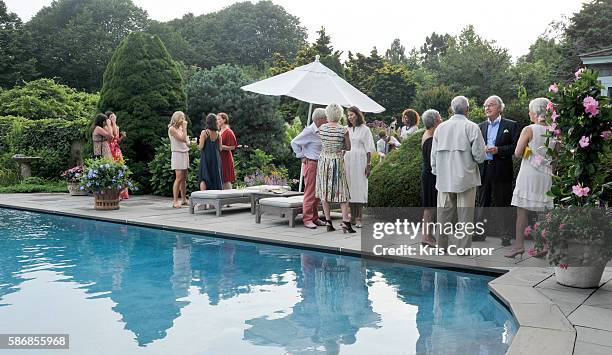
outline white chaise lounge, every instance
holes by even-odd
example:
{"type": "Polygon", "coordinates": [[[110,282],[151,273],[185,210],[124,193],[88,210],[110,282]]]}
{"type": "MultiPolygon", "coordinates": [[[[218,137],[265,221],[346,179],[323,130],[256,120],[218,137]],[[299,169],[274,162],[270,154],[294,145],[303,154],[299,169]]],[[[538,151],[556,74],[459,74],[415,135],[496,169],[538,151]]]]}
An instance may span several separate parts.
{"type": "MultiPolygon", "coordinates": [[[[213,205],[216,211],[216,216],[221,216],[222,212],[222,207],[226,205],[240,203],[251,203],[251,193],[259,191],[270,191],[281,188],[280,186],[272,185],[263,185],[259,186],[254,186],[243,189],[212,190],[200,191],[195,191],[190,194],[189,210],[190,214],[195,213],[195,204],[206,204],[213,205]]],[[[289,187],[285,185],[284,189],[289,189],[289,187]]]]}
{"type": "Polygon", "coordinates": [[[259,204],[256,207],[256,214],[255,212],[256,223],[261,223],[261,216],[265,213],[275,214],[281,217],[287,217],[289,221],[289,225],[291,228],[295,227],[295,219],[297,215],[302,213],[303,196],[293,196],[291,197],[275,197],[263,198],[259,200],[259,204]]]}

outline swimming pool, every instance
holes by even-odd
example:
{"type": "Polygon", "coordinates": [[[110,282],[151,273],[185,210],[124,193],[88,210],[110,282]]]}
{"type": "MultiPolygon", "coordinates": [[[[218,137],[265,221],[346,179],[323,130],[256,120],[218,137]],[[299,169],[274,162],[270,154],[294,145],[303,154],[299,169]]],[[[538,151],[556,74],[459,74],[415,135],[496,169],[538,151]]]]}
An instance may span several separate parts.
{"type": "MultiPolygon", "coordinates": [[[[0,333],[69,333],[71,354],[391,354],[504,354],[517,330],[517,325],[510,313],[489,294],[487,283],[491,277],[361,259],[354,257],[181,233],[177,232],[0,208],[0,333]]],[[[41,354],[40,350],[19,350],[20,354],[41,354]]]]}

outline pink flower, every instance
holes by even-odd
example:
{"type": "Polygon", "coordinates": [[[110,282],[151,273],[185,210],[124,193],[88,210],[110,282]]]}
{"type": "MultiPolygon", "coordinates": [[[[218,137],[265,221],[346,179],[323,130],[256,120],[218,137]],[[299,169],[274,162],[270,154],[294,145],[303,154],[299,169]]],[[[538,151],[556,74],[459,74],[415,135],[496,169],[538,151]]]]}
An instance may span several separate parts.
{"type": "Polygon", "coordinates": [[[552,101],[549,101],[547,105],[547,110],[549,110],[554,112],[555,108],[554,110],[554,105],[552,101]]]}
{"type": "Polygon", "coordinates": [[[561,131],[560,129],[556,129],[555,131],[554,129],[554,134],[556,138],[557,136],[557,138],[561,136],[561,131]]]}
{"type": "Polygon", "coordinates": [[[567,269],[568,267],[568,265],[566,264],[559,264],[559,268],[563,269],[567,269]]]}
{"type": "Polygon", "coordinates": [[[533,156],[533,162],[536,166],[540,166],[542,165],[544,161],[543,157],[539,154],[537,154],[533,156]]]}
{"type": "Polygon", "coordinates": [[[531,256],[533,256],[537,255],[537,250],[535,248],[531,248],[528,250],[528,254],[531,256]]]}
{"type": "Polygon", "coordinates": [[[579,142],[580,147],[583,148],[588,147],[589,145],[589,137],[583,136],[582,136],[579,142]]]}
{"type": "Polygon", "coordinates": [[[533,229],[537,230],[539,227],[539,223],[536,222],[533,227],[533,229]]]}
{"type": "Polygon", "coordinates": [[[600,136],[605,140],[610,140],[608,139],[612,138],[612,131],[608,130],[607,131],[603,131],[600,136]]]}
{"type": "Polygon", "coordinates": [[[564,223],[560,224],[559,228],[561,231],[565,230],[566,226],[566,224],[562,224],[564,223]]]}
{"type": "Polygon", "coordinates": [[[590,190],[590,188],[588,187],[583,187],[580,184],[572,186],[572,191],[576,196],[580,197],[587,196],[590,190]]]}
{"type": "Polygon", "coordinates": [[[555,122],[556,122],[556,121],[559,116],[556,111],[553,111],[552,115],[551,116],[552,121],[555,122]]]}
{"type": "Polygon", "coordinates": [[[590,114],[590,118],[598,114],[599,113],[599,109],[598,108],[599,102],[591,96],[587,96],[583,101],[583,105],[585,109],[585,112],[590,114]]]}
{"type": "Polygon", "coordinates": [[[527,226],[524,230],[524,236],[526,236],[526,237],[530,235],[532,231],[532,227],[531,226],[527,226]]]}
{"type": "Polygon", "coordinates": [[[586,69],[587,68],[581,68],[576,72],[575,73],[576,80],[580,79],[580,78],[582,74],[586,69]]]}
{"type": "Polygon", "coordinates": [[[549,92],[553,92],[556,93],[558,92],[558,88],[556,83],[554,83],[549,86],[549,92]]]}
{"type": "Polygon", "coordinates": [[[554,132],[557,128],[557,123],[555,122],[553,122],[550,126],[548,130],[551,132],[554,132]]]}
{"type": "Polygon", "coordinates": [[[547,232],[545,229],[543,231],[542,229],[541,236],[542,238],[546,238],[547,232]]]}

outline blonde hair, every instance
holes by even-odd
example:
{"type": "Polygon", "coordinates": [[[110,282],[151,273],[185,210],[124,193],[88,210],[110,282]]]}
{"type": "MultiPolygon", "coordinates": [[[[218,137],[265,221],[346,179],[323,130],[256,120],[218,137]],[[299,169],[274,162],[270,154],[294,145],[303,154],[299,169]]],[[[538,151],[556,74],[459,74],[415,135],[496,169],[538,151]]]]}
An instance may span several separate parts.
{"type": "Polygon", "coordinates": [[[339,122],[341,119],[343,114],[343,110],[341,106],[335,103],[332,103],[327,106],[325,110],[327,119],[331,122],[339,122]]]}
{"type": "Polygon", "coordinates": [[[186,119],[185,114],[181,111],[177,111],[175,112],[174,112],[171,118],[171,120],[168,126],[168,128],[172,127],[176,127],[178,123],[181,119],[186,119]]]}

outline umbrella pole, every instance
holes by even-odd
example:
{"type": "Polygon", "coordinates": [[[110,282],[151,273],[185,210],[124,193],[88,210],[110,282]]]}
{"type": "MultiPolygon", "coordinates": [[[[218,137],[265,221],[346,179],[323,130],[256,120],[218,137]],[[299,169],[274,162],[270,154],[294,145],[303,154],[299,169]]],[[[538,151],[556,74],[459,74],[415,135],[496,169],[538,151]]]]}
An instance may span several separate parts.
{"type": "MultiPolygon", "coordinates": [[[[301,169],[299,187],[299,192],[302,192],[303,188],[303,165],[301,165],[301,169]]],[[[307,123],[306,127],[308,127],[310,125],[312,112],[312,103],[310,103],[309,106],[309,110],[308,114],[307,123]]]]}

